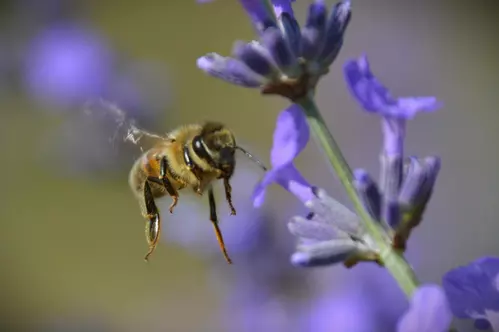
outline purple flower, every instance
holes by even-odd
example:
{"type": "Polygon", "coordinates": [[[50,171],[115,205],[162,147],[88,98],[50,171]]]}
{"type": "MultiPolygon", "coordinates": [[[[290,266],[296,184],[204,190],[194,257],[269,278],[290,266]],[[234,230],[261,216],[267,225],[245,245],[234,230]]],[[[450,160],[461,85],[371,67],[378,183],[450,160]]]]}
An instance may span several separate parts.
{"type": "Polygon", "coordinates": [[[313,332],[326,332],[330,331],[353,332],[371,332],[377,330],[373,327],[376,323],[376,319],[373,308],[366,300],[366,294],[362,287],[357,283],[354,287],[350,282],[346,282],[341,286],[347,288],[335,292],[329,291],[317,298],[311,306],[309,310],[305,312],[305,316],[302,323],[302,331],[313,332]]]}
{"type": "Polygon", "coordinates": [[[415,292],[412,298],[409,309],[403,316],[398,323],[397,332],[447,332],[452,320],[452,316],[447,299],[443,290],[438,285],[423,285],[415,292]]]}
{"type": "Polygon", "coordinates": [[[379,190],[375,181],[371,177],[368,172],[362,169],[356,169],[353,174],[353,184],[366,210],[371,216],[375,220],[380,220],[381,200],[381,196],[379,190]]]}
{"type": "Polygon", "coordinates": [[[106,88],[111,78],[113,61],[112,54],[105,41],[99,36],[84,28],[70,24],[60,24],[48,28],[36,37],[27,54],[25,73],[25,79],[28,90],[38,99],[51,104],[66,106],[75,103],[80,103],[88,98],[99,97],[106,88]]]}
{"type": "Polygon", "coordinates": [[[445,274],[442,280],[444,289],[449,300],[451,309],[454,315],[460,318],[475,319],[475,328],[484,329],[492,327],[494,331],[499,331],[499,258],[495,257],[484,257],[472,262],[465,266],[461,266],[451,270],[445,274]]]}
{"type": "Polygon", "coordinates": [[[408,97],[395,99],[390,94],[387,88],[382,85],[371,72],[367,56],[364,55],[357,59],[348,61],[344,66],[344,73],[347,84],[352,95],[367,112],[376,113],[382,117],[382,127],[384,139],[383,152],[381,159],[381,166],[380,189],[383,194],[383,205],[381,211],[381,218],[391,227],[396,227],[400,222],[400,207],[398,201],[398,197],[402,181],[403,155],[406,121],[414,117],[418,112],[435,110],[442,105],[433,97],[408,97]]]}
{"type": "Polygon", "coordinates": [[[432,111],[441,107],[441,103],[439,103],[435,97],[407,97],[395,99],[390,94],[386,87],[381,84],[371,72],[369,63],[367,57],[364,55],[358,59],[348,61],[344,66],[344,73],[346,81],[351,93],[366,111],[381,115],[384,137],[384,153],[387,155],[402,155],[405,132],[405,128],[406,120],[413,118],[418,112],[425,111],[432,111]]]}
{"type": "Polygon", "coordinates": [[[246,42],[238,41],[234,44],[231,57],[225,57],[215,53],[210,53],[198,59],[197,64],[200,69],[213,76],[234,84],[252,88],[260,88],[263,94],[277,94],[294,101],[304,97],[310,90],[314,88],[321,76],[328,72],[328,68],[336,57],[343,43],[343,35],[350,19],[350,1],[344,1],[336,4],[328,17],[327,10],[323,0],[316,0],[310,7],[307,22],[302,32],[293,14],[290,0],[274,0],[272,8],[266,5],[267,1],[247,0],[240,0],[243,6],[249,15],[259,34],[259,41],[246,42]]]}
{"type": "Polygon", "coordinates": [[[310,185],[295,167],[293,161],[303,149],[306,145],[309,139],[309,128],[305,117],[300,107],[296,105],[293,105],[283,111],[278,116],[273,138],[273,146],[271,152],[271,163],[272,169],[267,172],[262,180],[256,187],[253,194],[254,207],[258,207],[262,205],[265,197],[266,188],[273,183],[277,183],[300,199],[304,203],[312,199],[314,196],[310,185]]]}

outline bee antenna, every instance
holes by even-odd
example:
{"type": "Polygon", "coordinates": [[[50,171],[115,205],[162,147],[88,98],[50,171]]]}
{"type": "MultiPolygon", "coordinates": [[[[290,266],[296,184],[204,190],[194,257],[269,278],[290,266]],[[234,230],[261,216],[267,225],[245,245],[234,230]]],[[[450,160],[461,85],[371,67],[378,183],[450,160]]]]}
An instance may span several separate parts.
{"type": "Polygon", "coordinates": [[[261,161],[255,157],[250,153],[241,147],[239,146],[234,147],[239,150],[245,154],[248,158],[257,164],[265,171],[267,171],[267,167],[261,161]]]}

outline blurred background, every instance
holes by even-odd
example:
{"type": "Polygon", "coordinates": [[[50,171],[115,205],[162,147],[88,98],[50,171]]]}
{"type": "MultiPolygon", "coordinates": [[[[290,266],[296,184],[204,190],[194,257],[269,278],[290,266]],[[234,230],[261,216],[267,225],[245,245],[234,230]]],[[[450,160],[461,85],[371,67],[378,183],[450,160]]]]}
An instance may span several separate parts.
{"type": "MultiPolygon", "coordinates": [[[[398,318],[408,305],[390,276],[376,266],[362,265],[350,271],[341,266],[308,271],[292,268],[288,262],[294,243],[285,226],[289,216],[307,213],[295,198],[278,187],[271,187],[264,208],[253,210],[250,199],[252,189],[262,175],[249,161],[241,160],[234,181],[234,201],[239,215],[230,218],[221,189],[218,197],[222,228],[235,265],[226,266],[209,223],[207,201],[182,194],[174,216],[164,215],[162,242],[147,265],[143,260],[146,249],[142,216],[127,183],[130,166],[141,153],[137,146],[124,145],[114,123],[86,103],[100,98],[113,102],[142,127],[163,133],[181,124],[211,120],[223,121],[235,131],[241,144],[268,163],[275,117],[288,103],[278,98],[261,98],[257,91],[235,87],[204,75],[195,65],[197,57],[212,51],[228,54],[235,39],[252,40],[253,29],[237,1],[220,0],[200,6],[194,0],[172,1],[5,0],[0,2],[0,138],[2,184],[0,204],[0,331],[208,331],[346,331],[351,332],[392,331],[398,318]]],[[[444,271],[484,255],[498,255],[499,209],[499,159],[497,151],[499,113],[498,76],[497,4],[492,1],[421,1],[355,0],[345,45],[331,71],[318,87],[318,104],[353,167],[362,167],[377,175],[380,134],[378,118],[363,113],[349,95],[342,80],[342,62],[366,51],[376,74],[398,95],[437,95],[446,107],[435,114],[421,116],[409,124],[408,153],[421,155],[438,154],[443,158],[443,168],[423,225],[414,232],[407,255],[423,282],[439,282],[444,271]]],[[[297,159],[297,165],[311,182],[319,185],[348,206],[349,202],[313,143],[297,159]]],[[[298,18],[304,22],[308,1],[298,0],[295,7],[298,18]]],[[[164,212],[170,203],[168,198],[158,203],[164,212]]]]}

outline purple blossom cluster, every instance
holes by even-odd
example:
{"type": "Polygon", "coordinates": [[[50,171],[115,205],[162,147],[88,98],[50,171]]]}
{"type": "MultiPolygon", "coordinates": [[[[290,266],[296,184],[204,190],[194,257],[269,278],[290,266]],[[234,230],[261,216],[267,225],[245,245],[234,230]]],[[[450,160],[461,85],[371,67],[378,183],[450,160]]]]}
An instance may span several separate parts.
{"type": "Polygon", "coordinates": [[[442,164],[438,156],[417,157],[404,155],[407,122],[418,113],[435,111],[443,105],[434,97],[393,97],[388,90],[374,75],[366,55],[347,61],[343,66],[344,77],[348,91],[363,110],[380,117],[383,140],[380,159],[381,172],[377,182],[365,169],[351,171],[347,163],[342,160],[341,152],[332,139],[327,137],[327,128],[320,116],[313,112],[315,88],[323,75],[327,74],[342,47],[345,33],[351,18],[352,5],[348,0],[340,1],[329,10],[323,0],[315,0],[310,4],[306,24],[301,27],[295,18],[291,0],[239,0],[255,29],[258,39],[250,42],[236,41],[230,57],[210,53],[198,59],[197,66],[209,75],[243,87],[260,89],[261,93],[279,95],[294,103],[278,115],[270,154],[271,168],[255,188],[253,195],[254,207],[264,204],[266,188],[275,182],[297,197],[311,212],[305,217],[293,217],[287,226],[298,239],[297,249],[290,259],[293,265],[305,267],[321,266],[342,263],[349,268],[363,261],[373,261],[388,268],[389,263],[407,267],[400,275],[408,277],[399,283],[413,283],[414,289],[406,292],[410,299],[410,307],[398,321],[397,331],[440,332],[450,330],[453,317],[475,320],[475,328],[499,330],[499,258],[482,258],[468,265],[451,270],[444,275],[442,286],[431,284],[419,285],[409,274],[411,269],[403,257],[412,230],[421,223],[427,205],[430,200],[442,164]],[[345,189],[353,188],[351,195],[361,207],[353,212],[329,196],[325,191],[310,184],[294,165],[294,160],[307,145],[311,129],[324,150],[341,179],[346,183],[345,189]],[[392,263],[386,257],[386,250],[402,260],[392,263]]]}

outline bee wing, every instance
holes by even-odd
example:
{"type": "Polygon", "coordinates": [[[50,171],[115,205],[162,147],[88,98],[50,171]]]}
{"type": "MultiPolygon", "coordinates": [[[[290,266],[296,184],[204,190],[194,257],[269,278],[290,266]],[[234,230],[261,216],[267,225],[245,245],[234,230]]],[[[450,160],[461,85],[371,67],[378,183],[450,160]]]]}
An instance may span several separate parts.
{"type": "Polygon", "coordinates": [[[167,135],[162,135],[148,131],[138,127],[135,120],[127,115],[127,112],[114,103],[101,99],[87,102],[84,107],[84,113],[89,116],[101,121],[109,123],[111,122],[115,128],[114,130],[110,135],[109,141],[114,145],[120,140],[124,142],[129,142],[139,147],[142,152],[160,142],[166,142],[173,141],[175,140],[167,135]]]}

